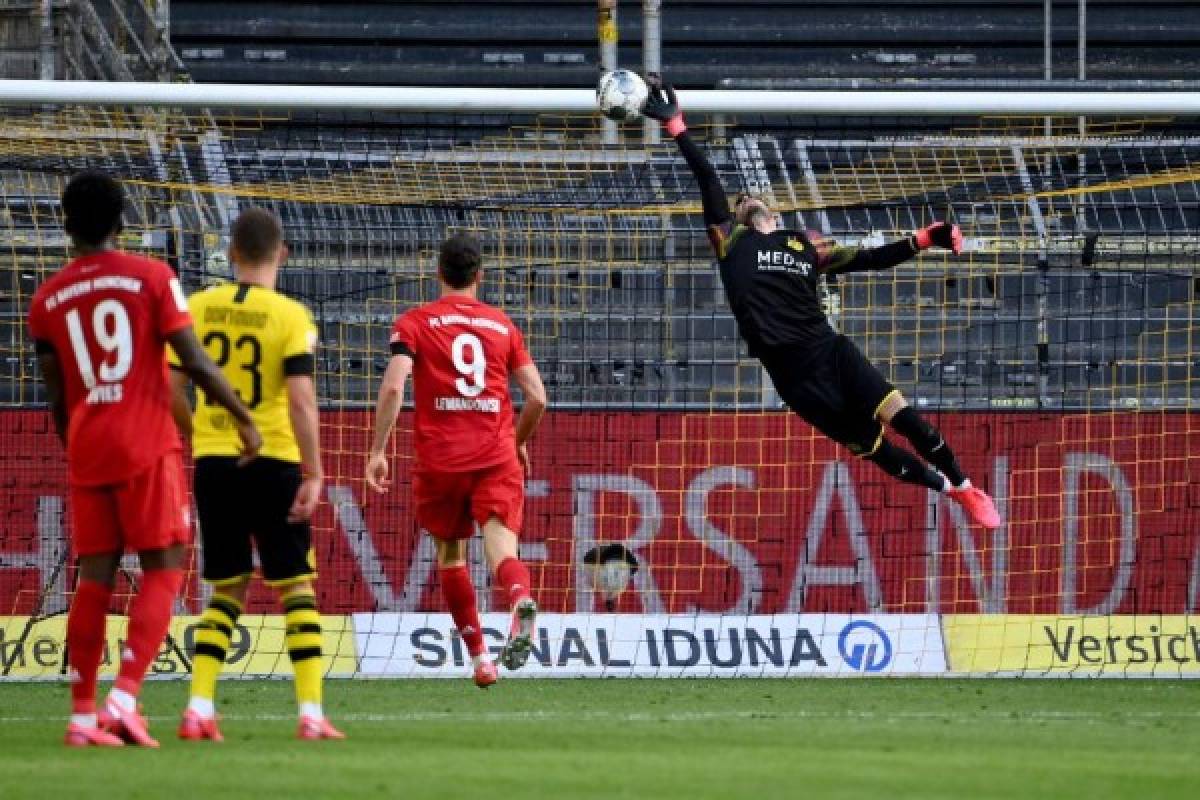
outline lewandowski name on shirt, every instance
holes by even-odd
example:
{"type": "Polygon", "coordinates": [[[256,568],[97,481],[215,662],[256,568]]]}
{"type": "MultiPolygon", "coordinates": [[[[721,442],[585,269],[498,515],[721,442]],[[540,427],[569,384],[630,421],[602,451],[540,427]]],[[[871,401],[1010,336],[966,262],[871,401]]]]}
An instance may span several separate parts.
{"type": "Polygon", "coordinates": [[[500,410],[500,398],[489,397],[477,398],[455,397],[437,397],[435,401],[435,409],[441,411],[465,411],[491,413],[498,414],[500,410]]]}

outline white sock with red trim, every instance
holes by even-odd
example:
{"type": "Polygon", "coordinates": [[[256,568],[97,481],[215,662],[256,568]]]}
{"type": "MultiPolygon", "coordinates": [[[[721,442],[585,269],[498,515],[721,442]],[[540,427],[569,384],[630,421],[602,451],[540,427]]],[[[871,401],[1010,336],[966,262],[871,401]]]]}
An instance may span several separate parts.
{"type": "Polygon", "coordinates": [[[189,699],[188,710],[206,719],[212,719],[215,715],[215,706],[214,701],[210,698],[206,698],[193,696],[189,699]]]}
{"type": "Polygon", "coordinates": [[[113,687],[108,696],[108,702],[115,705],[125,712],[132,712],[137,710],[137,699],[127,691],[113,687]]]}
{"type": "Polygon", "coordinates": [[[316,720],[323,720],[324,718],[322,705],[320,703],[306,702],[299,703],[299,715],[301,718],[306,717],[316,720]]]}

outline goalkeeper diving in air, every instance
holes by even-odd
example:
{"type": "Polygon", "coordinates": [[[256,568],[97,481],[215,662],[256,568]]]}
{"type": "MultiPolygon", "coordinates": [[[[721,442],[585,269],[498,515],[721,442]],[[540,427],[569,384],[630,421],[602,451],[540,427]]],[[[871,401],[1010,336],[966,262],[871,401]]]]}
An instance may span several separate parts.
{"type": "Polygon", "coordinates": [[[963,242],[958,226],[939,221],[901,240],[873,248],[845,247],[813,233],[783,229],[763,201],[741,193],[732,211],[718,173],[689,134],[674,90],[654,74],[649,77],[650,94],[641,113],[661,122],[680,149],[700,187],[705,226],[719,263],[720,278],[740,333],[752,355],[760,360],[785,403],[811,426],[899,480],[941,492],[960,504],[972,521],[989,529],[1002,524],[992,499],[968,480],[942,434],[921,416],[849,339],[833,330],[821,308],[818,293],[819,276],[893,268],[933,245],[959,253],[963,242]],[[906,438],[926,462],[885,438],[884,424],[906,438]]]}

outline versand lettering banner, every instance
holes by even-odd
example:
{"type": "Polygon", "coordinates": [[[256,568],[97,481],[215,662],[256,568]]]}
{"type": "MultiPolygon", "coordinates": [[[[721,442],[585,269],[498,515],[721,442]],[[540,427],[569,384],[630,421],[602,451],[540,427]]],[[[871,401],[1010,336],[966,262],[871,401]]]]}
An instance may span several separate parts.
{"type": "MultiPolygon", "coordinates": [[[[585,556],[600,544],[622,542],[638,564],[612,611],[643,614],[908,613],[1182,614],[1196,611],[1200,587],[1200,414],[1135,412],[1098,414],[964,413],[932,415],[974,481],[994,494],[1007,524],[993,533],[970,527],[946,499],[895,481],[815,433],[792,414],[552,412],[532,445],[534,467],[528,483],[522,553],[533,569],[537,600],[546,611],[565,613],[604,611],[585,556]]],[[[368,495],[361,477],[371,417],[368,411],[326,412],[322,419],[328,487],[315,522],[321,608],[328,613],[441,611],[431,541],[415,530],[408,483],[411,460],[410,417],[402,416],[394,464],[395,486],[387,496],[368,495]]],[[[44,411],[1,412],[0,612],[28,614],[48,584],[43,610],[61,610],[73,575],[53,572],[70,525],[61,450],[44,411]]],[[[469,550],[477,585],[487,585],[477,542],[469,550]]],[[[259,588],[249,607],[262,613],[274,609],[271,595],[259,588]]],[[[193,581],[187,603],[193,613],[201,609],[205,591],[193,581]]],[[[499,608],[498,599],[484,593],[483,609],[499,608]]]]}

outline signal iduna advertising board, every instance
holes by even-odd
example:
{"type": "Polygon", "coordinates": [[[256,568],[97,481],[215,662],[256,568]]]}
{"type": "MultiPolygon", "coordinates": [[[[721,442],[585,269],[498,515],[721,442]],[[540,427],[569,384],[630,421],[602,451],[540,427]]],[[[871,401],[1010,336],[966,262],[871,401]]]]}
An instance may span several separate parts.
{"type": "MultiPolygon", "coordinates": [[[[758,677],[940,674],[946,670],[938,616],[925,614],[871,615],[825,614],[730,615],[548,614],[539,615],[532,657],[516,677],[758,677]]],[[[460,677],[469,671],[470,660],[448,614],[380,614],[353,615],[361,673],[369,676],[460,677]]],[[[485,641],[493,654],[498,654],[507,635],[508,614],[486,614],[483,621],[485,641]]]]}

